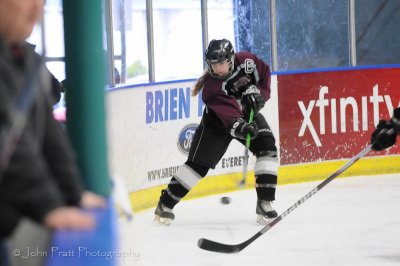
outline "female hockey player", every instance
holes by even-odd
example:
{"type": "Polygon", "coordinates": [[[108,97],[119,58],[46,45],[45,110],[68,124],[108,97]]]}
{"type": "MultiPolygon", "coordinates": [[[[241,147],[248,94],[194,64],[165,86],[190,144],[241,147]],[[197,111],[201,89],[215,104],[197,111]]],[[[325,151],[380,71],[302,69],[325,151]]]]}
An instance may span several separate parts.
{"type": "Polygon", "coordinates": [[[236,139],[244,144],[248,133],[251,137],[250,151],[256,156],[255,170],[257,201],[256,210],[257,222],[263,225],[271,219],[277,217],[277,213],[270,204],[275,198],[278,165],[275,139],[264,117],[259,111],[264,107],[265,101],[270,98],[270,70],[268,65],[255,55],[247,52],[234,52],[233,46],[229,40],[223,39],[221,40],[212,40],[205,52],[205,57],[207,65],[207,71],[200,77],[195,85],[192,95],[197,95],[202,89],[202,97],[205,107],[201,123],[195,133],[189,153],[188,160],[179,168],[170,181],[166,189],[162,190],[159,202],[155,211],[155,220],[163,224],[169,225],[175,216],[172,210],[177,203],[194,187],[201,178],[205,177],[210,168],[214,168],[226,151],[232,139],[236,139]],[[250,110],[254,111],[254,122],[248,123],[250,110]]]}
{"type": "Polygon", "coordinates": [[[208,69],[195,85],[192,95],[198,95],[202,89],[202,97],[205,107],[201,123],[195,133],[189,153],[188,160],[179,168],[170,181],[167,188],[161,192],[160,200],[155,211],[156,220],[163,224],[169,225],[175,216],[172,210],[177,203],[196,185],[199,180],[205,176],[210,168],[215,168],[227,149],[232,139],[236,139],[244,144],[248,133],[251,137],[250,151],[257,157],[255,168],[257,200],[256,210],[258,223],[264,225],[271,219],[277,217],[276,211],[272,208],[271,203],[275,198],[278,168],[277,151],[273,134],[263,115],[259,113],[270,96],[270,81],[271,73],[268,65],[255,55],[247,52],[241,52],[235,53],[230,41],[224,39],[211,41],[205,54],[208,69]],[[248,123],[250,110],[254,111],[254,122],[248,123]]]}

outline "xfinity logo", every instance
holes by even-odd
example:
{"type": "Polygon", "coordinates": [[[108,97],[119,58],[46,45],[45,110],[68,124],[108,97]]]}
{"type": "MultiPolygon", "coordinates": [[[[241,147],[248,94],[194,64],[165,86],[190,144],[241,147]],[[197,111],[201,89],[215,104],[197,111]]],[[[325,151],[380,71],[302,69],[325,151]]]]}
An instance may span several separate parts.
{"type": "Polygon", "coordinates": [[[348,131],[346,127],[346,119],[350,118],[353,123],[352,130],[356,132],[360,131],[360,126],[362,131],[368,131],[368,108],[373,108],[373,113],[374,125],[378,124],[379,120],[380,107],[379,103],[385,103],[387,110],[390,115],[393,113],[393,105],[391,97],[388,95],[379,95],[378,87],[377,83],[373,88],[372,96],[363,96],[358,100],[353,97],[349,97],[336,99],[330,99],[325,97],[329,92],[329,88],[326,86],[322,86],[319,91],[319,96],[317,100],[311,100],[306,108],[306,104],[302,101],[297,102],[304,118],[298,134],[299,137],[304,136],[306,130],[309,130],[317,147],[323,146],[320,140],[320,135],[324,135],[326,132],[326,123],[330,121],[332,134],[337,134],[338,128],[342,134],[348,131]],[[315,108],[319,114],[319,129],[316,129],[310,116],[315,108]],[[331,114],[330,118],[325,116],[325,112],[327,108],[330,108],[331,114]],[[361,103],[361,114],[359,114],[359,106],[361,103]],[[337,124],[338,116],[339,114],[340,125],[337,124]]]}
{"type": "Polygon", "coordinates": [[[195,132],[198,126],[198,124],[189,124],[183,128],[179,134],[178,138],[178,142],[177,144],[178,148],[183,154],[188,155],[193,138],[195,132]]]}

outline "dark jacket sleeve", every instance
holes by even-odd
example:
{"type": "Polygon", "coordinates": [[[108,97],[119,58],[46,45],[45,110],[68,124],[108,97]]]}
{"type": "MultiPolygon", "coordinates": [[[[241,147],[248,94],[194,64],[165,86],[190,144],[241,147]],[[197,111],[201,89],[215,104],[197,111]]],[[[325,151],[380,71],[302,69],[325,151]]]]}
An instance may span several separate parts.
{"type": "Polygon", "coordinates": [[[43,222],[44,217],[52,210],[58,207],[65,205],[61,192],[57,185],[51,177],[48,171],[42,155],[39,153],[35,141],[29,138],[30,132],[25,131],[19,140],[13,155],[6,170],[3,174],[0,186],[0,203],[5,203],[18,211],[21,215],[29,217],[38,222],[43,222]]]}
{"type": "Polygon", "coordinates": [[[58,122],[53,118],[51,106],[48,102],[46,110],[46,124],[43,142],[43,153],[51,173],[61,190],[65,200],[68,205],[78,205],[82,194],[84,190],[83,184],[74,151],[73,150],[65,131],[64,132],[58,122]]]}
{"type": "MultiPolygon", "coordinates": [[[[40,95],[29,113],[29,119],[24,131],[18,141],[14,152],[11,158],[7,168],[3,174],[0,186],[0,204],[4,205],[6,204],[16,210],[18,214],[29,217],[37,222],[42,223],[44,218],[48,213],[56,208],[67,205],[78,205],[83,189],[82,185],[76,165],[73,161],[73,155],[71,149],[68,145],[64,133],[56,122],[52,117],[51,110],[51,103],[43,101],[44,97],[40,95]]],[[[13,215],[3,222],[10,225],[15,224],[15,220],[20,217],[13,215]]]]}
{"type": "MultiPolygon", "coordinates": [[[[37,73],[41,79],[30,79],[30,88],[41,88],[34,94],[33,103],[27,113],[27,122],[21,135],[16,142],[15,148],[6,167],[2,172],[0,183],[0,203],[2,214],[0,218],[0,224],[4,224],[2,235],[10,233],[22,215],[41,223],[47,214],[56,208],[70,204],[78,204],[83,190],[73,159],[72,153],[67,144],[65,136],[52,116],[52,106],[48,98],[49,93],[47,79],[44,72],[40,71],[37,73]],[[62,161],[65,163],[64,168],[57,165],[62,161]],[[5,217],[4,214],[9,210],[9,215],[5,217]]],[[[1,100],[10,104],[14,104],[17,91],[22,86],[29,69],[37,68],[36,60],[30,60],[36,55],[28,50],[23,50],[26,54],[25,64],[9,70],[15,62],[3,56],[4,62],[0,62],[0,71],[3,75],[0,82],[1,100]]],[[[5,112],[10,114],[13,108],[6,109],[2,106],[5,112]]]]}
{"type": "MultiPolygon", "coordinates": [[[[0,204],[18,210],[19,215],[26,216],[42,224],[44,218],[48,213],[56,208],[67,205],[78,205],[83,190],[76,165],[73,162],[73,156],[63,133],[56,122],[51,116],[51,108],[50,103],[46,106],[39,100],[32,109],[30,113],[30,118],[26,127],[17,144],[8,166],[3,175],[0,185],[0,204]],[[41,133],[45,133],[40,138],[41,133]]],[[[9,231],[15,221],[19,216],[11,214],[8,218],[1,217],[1,222],[9,225],[5,231],[9,231]]]]}

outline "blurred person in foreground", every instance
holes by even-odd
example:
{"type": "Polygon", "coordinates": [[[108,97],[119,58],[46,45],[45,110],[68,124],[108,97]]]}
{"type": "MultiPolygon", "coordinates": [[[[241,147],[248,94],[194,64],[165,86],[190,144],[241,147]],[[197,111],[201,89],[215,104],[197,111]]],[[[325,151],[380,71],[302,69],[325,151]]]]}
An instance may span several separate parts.
{"type": "Polygon", "coordinates": [[[0,208],[2,212],[0,219],[0,244],[14,233],[23,218],[27,218],[50,229],[89,230],[95,228],[95,219],[81,208],[88,208],[105,207],[106,203],[103,198],[84,189],[74,153],[67,138],[57,122],[52,117],[51,79],[41,58],[34,51],[33,47],[24,41],[31,33],[35,24],[40,20],[43,10],[43,0],[0,0],[0,151],[9,143],[4,143],[5,138],[11,131],[18,109],[16,102],[26,94],[32,102],[25,113],[26,120],[12,150],[6,160],[2,159],[0,166],[0,208]],[[34,89],[33,93],[26,92],[34,89]]]}

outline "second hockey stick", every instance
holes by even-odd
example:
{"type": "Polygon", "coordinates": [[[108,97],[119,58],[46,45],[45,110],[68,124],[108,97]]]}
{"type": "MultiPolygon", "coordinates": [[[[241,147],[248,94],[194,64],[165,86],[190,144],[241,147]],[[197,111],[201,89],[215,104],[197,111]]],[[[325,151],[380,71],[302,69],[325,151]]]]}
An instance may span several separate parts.
{"type": "Polygon", "coordinates": [[[239,244],[225,244],[202,238],[198,240],[198,246],[202,249],[215,252],[226,253],[236,253],[241,251],[258,238],[265,233],[275,225],[281,221],[284,217],[288,215],[299,206],[314,195],[320,190],[355,163],[361,158],[365,156],[372,148],[372,144],[365,148],[351,159],[346,164],[331,175],[308,193],[301,198],[291,206],[284,212],[264,227],[257,233],[247,240],[239,244]]]}

